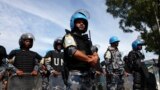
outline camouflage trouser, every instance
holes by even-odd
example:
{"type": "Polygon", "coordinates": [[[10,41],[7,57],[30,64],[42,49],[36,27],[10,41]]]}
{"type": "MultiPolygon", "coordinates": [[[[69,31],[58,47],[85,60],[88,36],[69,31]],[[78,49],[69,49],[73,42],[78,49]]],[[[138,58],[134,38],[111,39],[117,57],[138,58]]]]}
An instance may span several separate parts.
{"type": "Polygon", "coordinates": [[[48,77],[42,77],[42,90],[49,90],[49,82],[48,77]]]}
{"type": "Polygon", "coordinates": [[[52,76],[49,77],[49,83],[50,89],[48,90],[65,90],[65,84],[64,83],[61,75],[60,75],[56,77],[52,76]]]}
{"type": "Polygon", "coordinates": [[[94,79],[93,81],[89,75],[85,73],[81,73],[80,71],[71,71],[73,72],[69,72],[68,83],[67,90],[92,90],[92,88],[94,84],[93,85],[94,81],[94,79]]]}
{"type": "Polygon", "coordinates": [[[100,76],[96,76],[95,81],[95,83],[93,84],[95,84],[93,88],[93,90],[106,90],[106,77],[103,75],[98,75],[100,76]]]}
{"type": "Polygon", "coordinates": [[[122,75],[111,74],[108,78],[107,76],[107,90],[124,90],[124,89],[123,85],[124,81],[122,77],[122,75]]]}
{"type": "Polygon", "coordinates": [[[124,77],[124,89],[127,90],[133,90],[133,76],[134,75],[130,74],[129,75],[124,77]]]}

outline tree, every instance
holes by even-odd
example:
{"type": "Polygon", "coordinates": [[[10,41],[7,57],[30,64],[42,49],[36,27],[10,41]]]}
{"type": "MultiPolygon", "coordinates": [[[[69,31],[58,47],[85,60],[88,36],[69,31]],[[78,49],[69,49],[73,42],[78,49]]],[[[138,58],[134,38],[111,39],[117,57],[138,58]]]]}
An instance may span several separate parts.
{"type": "Polygon", "coordinates": [[[157,11],[160,11],[160,1],[158,0],[106,0],[107,10],[107,12],[111,14],[115,18],[120,18],[119,25],[121,29],[125,32],[130,32],[137,31],[141,33],[141,37],[145,40],[146,44],[147,45],[146,50],[151,52],[151,51],[158,55],[159,55],[159,63],[160,61],[160,13],[157,11]]]}

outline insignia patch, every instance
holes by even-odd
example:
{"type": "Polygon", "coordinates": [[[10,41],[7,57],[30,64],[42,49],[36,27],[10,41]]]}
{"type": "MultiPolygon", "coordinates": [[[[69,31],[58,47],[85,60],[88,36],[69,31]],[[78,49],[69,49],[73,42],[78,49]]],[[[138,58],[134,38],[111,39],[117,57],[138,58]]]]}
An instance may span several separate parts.
{"type": "Polygon", "coordinates": [[[72,42],[72,40],[70,38],[68,41],[67,39],[67,44],[71,44],[72,42]]]}
{"type": "Polygon", "coordinates": [[[64,44],[65,49],[66,48],[72,45],[73,46],[77,46],[76,43],[71,35],[66,35],[65,37],[64,44]]]}

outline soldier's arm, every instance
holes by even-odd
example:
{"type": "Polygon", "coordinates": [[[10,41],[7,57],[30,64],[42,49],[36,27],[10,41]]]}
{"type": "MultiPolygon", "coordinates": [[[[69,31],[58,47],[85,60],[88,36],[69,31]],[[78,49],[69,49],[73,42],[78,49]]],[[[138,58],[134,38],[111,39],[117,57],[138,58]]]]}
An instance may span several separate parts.
{"type": "Polygon", "coordinates": [[[98,54],[96,53],[92,54],[94,55],[89,55],[89,56],[85,54],[79,50],[76,50],[74,54],[73,53],[73,57],[78,59],[79,60],[84,61],[90,63],[92,62],[96,63],[98,59],[98,54]],[[96,62],[94,62],[94,61],[95,61],[96,62]]]}
{"type": "Polygon", "coordinates": [[[105,62],[106,64],[110,64],[111,62],[111,55],[110,51],[106,51],[104,55],[105,62]]]}
{"type": "Polygon", "coordinates": [[[5,69],[4,69],[0,71],[0,76],[3,76],[5,72],[5,69]]]}
{"type": "Polygon", "coordinates": [[[53,69],[53,67],[51,65],[51,57],[47,57],[49,58],[45,58],[45,64],[47,68],[47,70],[51,72],[53,69]]]}
{"type": "Polygon", "coordinates": [[[8,56],[8,68],[12,69],[15,73],[18,69],[12,64],[14,64],[15,56],[17,51],[15,50],[14,50],[10,52],[8,56]]]}
{"type": "Polygon", "coordinates": [[[96,53],[95,53],[92,55],[88,56],[81,51],[77,49],[77,45],[73,37],[69,34],[64,37],[63,46],[65,50],[66,52],[67,50],[67,54],[71,57],[73,57],[79,60],[84,61],[90,63],[92,62],[93,65],[96,61],[97,63],[98,58],[98,54],[96,53]]]}
{"type": "Polygon", "coordinates": [[[47,67],[47,70],[51,72],[53,69],[53,67],[51,65],[51,58],[52,54],[50,50],[49,52],[47,52],[46,56],[45,54],[45,59],[44,59],[46,67],[47,67]]]}
{"type": "Polygon", "coordinates": [[[5,77],[6,68],[8,67],[6,65],[2,64],[1,69],[0,69],[0,80],[3,78],[4,79],[5,77]],[[4,78],[3,78],[4,77],[4,78]]]}
{"type": "Polygon", "coordinates": [[[39,69],[38,61],[36,59],[35,63],[36,61],[33,71],[38,71],[39,69]]]}
{"type": "Polygon", "coordinates": [[[8,63],[9,63],[13,64],[14,62],[15,57],[16,53],[16,50],[12,50],[9,54],[7,58],[8,58],[8,63]]]}
{"type": "Polygon", "coordinates": [[[38,71],[39,69],[39,63],[43,61],[44,57],[43,59],[42,56],[37,53],[36,52],[36,56],[35,63],[33,71],[38,71]]]}

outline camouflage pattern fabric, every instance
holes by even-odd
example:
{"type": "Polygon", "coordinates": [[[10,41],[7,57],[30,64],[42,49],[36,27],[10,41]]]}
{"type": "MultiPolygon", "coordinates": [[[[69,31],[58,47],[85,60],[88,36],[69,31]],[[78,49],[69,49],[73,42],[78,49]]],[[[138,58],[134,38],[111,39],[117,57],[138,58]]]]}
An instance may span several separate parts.
{"type": "Polygon", "coordinates": [[[107,78],[107,90],[124,90],[123,84],[124,82],[123,76],[121,75],[116,74],[112,74],[108,77],[107,78]]]}
{"type": "Polygon", "coordinates": [[[92,90],[93,84],[94,86],[94,80],[90,77],[91,76],[86,73],[74,72],[69,72],[68,83],[67,90],[92,90]]]}
{"type": "Polygon", "coordinates": [[[48,90],[66,90],[63,80],[61,75],[55,77],[54,76],[50,76],[49,79],[49,85],[50,89],[48,90]]]}

